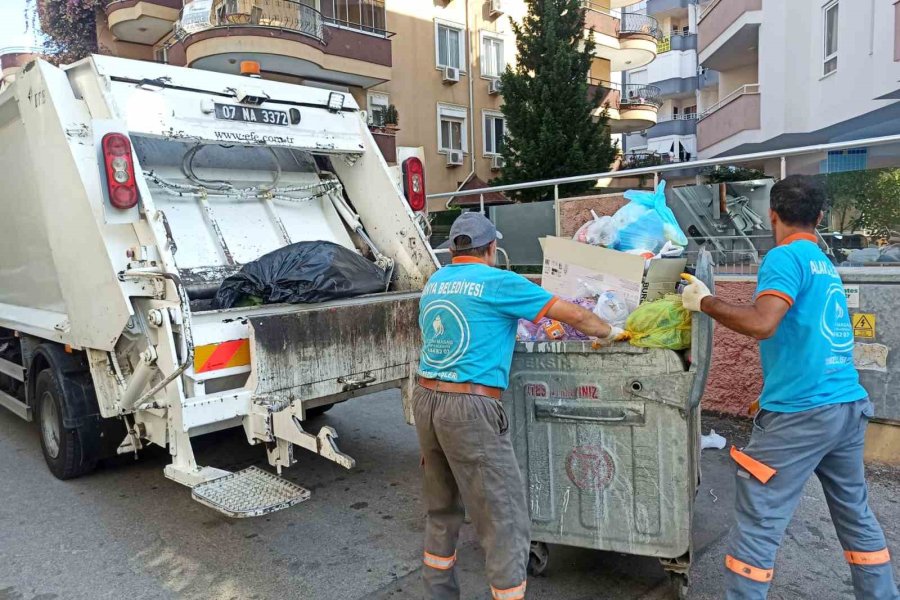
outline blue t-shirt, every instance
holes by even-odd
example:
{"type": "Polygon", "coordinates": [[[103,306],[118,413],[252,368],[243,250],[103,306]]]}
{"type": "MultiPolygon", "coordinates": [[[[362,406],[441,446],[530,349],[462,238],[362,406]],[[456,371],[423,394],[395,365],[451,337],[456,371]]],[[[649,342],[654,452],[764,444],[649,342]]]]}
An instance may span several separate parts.
{"type": "Polygon", "coordinates": [[[468,257],[457,257],[453,263],[438,270],[429,280],[424,288],[420,302],[419,321],[423,344],[420,356],[419,373],[423,377],[453,382],[469,382],[505,389],[507,385],[519,318],[536,321],[543,317],[556,299],[552,294],[517,274],[492,267],[482,261],[468,257]]]}
{"type": "Polygon", "coordinates": [[[856,401],[866,397],[867,393],[860,384],[853,360],[854,336],[842,282],[831,262],[819,248],[811,234],[796,234],[768,253],[759,270],[756,296],[773,295],[782,298],[791,306],[772,337],[759,343],[765,385],[760,400],[761,408],[776,412],[798,412],[825,405],[856,401]]]}

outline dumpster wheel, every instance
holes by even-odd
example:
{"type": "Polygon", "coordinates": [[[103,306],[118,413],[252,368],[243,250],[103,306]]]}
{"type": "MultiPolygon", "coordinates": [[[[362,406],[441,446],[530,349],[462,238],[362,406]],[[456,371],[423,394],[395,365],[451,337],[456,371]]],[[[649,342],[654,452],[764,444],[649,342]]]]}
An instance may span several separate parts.
{"type": "Polygon", "coordinates": [[[546,543],[542,542],[531,542],[527,570],[528,573],[533,576],[541,576],[545,571],[549,563],[550,556],[549,549],[546,543]]]}
{"type": "Polygon", "coordinates": [[[688,591],[688,579],[685,573],[667,572],[672,592],[672,598],[676,600],[686,600],[689,598],[688,591]]]}

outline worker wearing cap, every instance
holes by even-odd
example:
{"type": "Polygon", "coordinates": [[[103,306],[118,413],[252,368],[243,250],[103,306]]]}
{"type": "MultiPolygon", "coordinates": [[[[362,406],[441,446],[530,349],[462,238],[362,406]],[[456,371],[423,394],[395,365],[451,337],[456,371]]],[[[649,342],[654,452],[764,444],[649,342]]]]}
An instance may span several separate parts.
{"type": "Polygon", "coordinates": [[[412,406],[423,459],[424,495],[427,512],[424,560],[425,598],[440,600],[459,599],[460,592],[454,568],[459,531],[467,510],[486,555],[486,568],[493,600],[518,600],[525,597],[527,563],[530,544],[530,521],[524,486],[510,438],[507,416],[499,399],[507,385],[518,321],[525,318],[536,323],[546,316],[567,323],[585,334],[609,342],[624,335],[621,329],[612,327],[586,309],[559,299],[516,273],[494,268],[498,233],[492,223],[480,213],[470,212],[458,217],[450,229],[451,264],[437,271],[425,285],[420,303],[419,321],[423,344],[412,406]]]}
{"type": "Polygon", "coordinates": [[[682,295],[685,307],[708,314],[729,329],[759,339],[764,385],[749,444],[742,451],[732,447],[731,454],[737,464],[736,483],[736,518],[725,563],[727,570],[727,599],[765,599],[772,579],[776,552],[808,479],[814,472],[820,480],[836,530],[850,568],[856,599],[879,600],[899,598],[884,534],[868,504],[863,459],[865,428],[874,411],[853,364],[854,337],[842,282],[828,257],[819,248],[815,231],[826,205],[825,192],[813,177],[797,175],[778,182],[771,190],[770,215],[777,247],[768,252],[760,268],[754,304],[735,305],[713,296],[701,281],[685,276],[691,282],[682,295]]]}

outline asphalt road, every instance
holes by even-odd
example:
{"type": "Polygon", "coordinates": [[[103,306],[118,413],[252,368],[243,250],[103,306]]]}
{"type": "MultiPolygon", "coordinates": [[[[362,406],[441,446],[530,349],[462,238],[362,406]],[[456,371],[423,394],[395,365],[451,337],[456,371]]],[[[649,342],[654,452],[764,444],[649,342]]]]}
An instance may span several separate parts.
{"type": "MultiPolygon", "coordinates": [[[[88,477],[64,483],[53,478],[42,461],[37,430],[0,408],[0,600],[213,598],[218,599],[409,600],[421,597],[420,564],[423,518],[419,495],[418,453],[414,430],[403,423],[398,392],[384,392],[339,406],[313,424],[330,424],[339,431],[341,449],[357,459],[358,467],[349,472],[323,459],[299,452],[300,462],[286,476],[313,491],[310,501],[260,519],[231,520],[191,500],[189,490],[163,477],[166,454],[158,451],[135,462],[129,458],[107,465],[88,477]]],[[[651,599],[668,597],[665,574],[654,559],[553,546],[547,575],[529,581],[529,598],[542,600],[651,599]]],[[[833,531],[817,481],[810,484],[780,553],[771,598],[813,598],[820,600],[852,598],[849,571],[833,531]]],[[[732,469],[726,452],[709,450],[703,452],[703,482],[698,497],[695,525],[691,599],[722,598],[722,560],[733,498],[732,469]]],[[[263,448],[248,447],[240,430],[209,435],[194,441],[200,463],[233,470],[253,465],[266,466],[263,448]]],[[[900,547],[900,472],[880,469],[870,478],[872,503],[895,550],[900,547]]],[[[489,598],[481,567],[483,556],[468,525],[460,546],[460,576],[465,600],[489,598]]],[[[739,442],[746,431],[728,422],[708,420],[730,440],[739,442]]]]}

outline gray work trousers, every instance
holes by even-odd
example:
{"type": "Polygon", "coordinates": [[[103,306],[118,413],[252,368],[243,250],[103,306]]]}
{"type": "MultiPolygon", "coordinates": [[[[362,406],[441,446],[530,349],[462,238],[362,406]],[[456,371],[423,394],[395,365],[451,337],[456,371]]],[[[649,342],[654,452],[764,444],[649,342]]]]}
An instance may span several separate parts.
{"type": "Polygon", "coordinates": [[[526,572],[530,543],[530,520],[523,483],[508,431],[508,418],[500,402],[484,396],[439,392],[416,386],[413,397],[414,416],[423,459],[424,496],[427,512],[424,553],[424,576],[425,598],[429,600],[456,600],[461,597],[455,570],[457,539],[467,509],[486,555],[486,570],[494,600],[518,600],[525,597],[526,572]]]}
{"type": "Polygon", "coordinates": [[[871,402],[865,400],[825,406],[797,413],[778,413],[762,410],[756,416],[750,443],[742,452],[733,450],[732,455],[737,463],[736,522],[731,534],[729,553],[727,559],[727,600],[754,600],[766,598],[772,577],[776,553],[785,530],[799,502],[805,484],[814,472],[820,480],[837,534],[850,567],[855,595],[858,600],[893,600],[899,597],[883,532],[868,504],[863,458],[865,430],[869,418],[873,415],[871,402]],[[759,474],[770,476],[765,483],[758,478],[759,474]],[[765,466],[775,470],[773,475],[765,466]]]}

